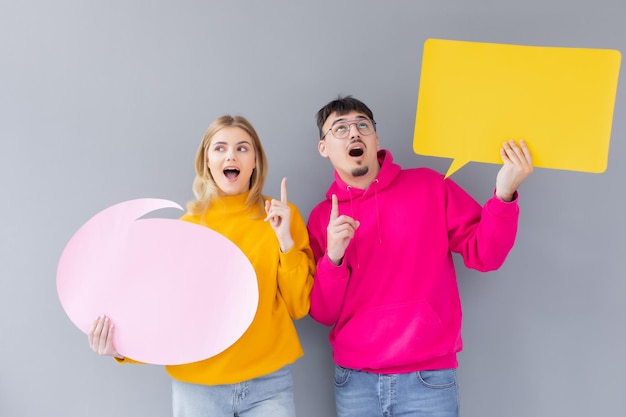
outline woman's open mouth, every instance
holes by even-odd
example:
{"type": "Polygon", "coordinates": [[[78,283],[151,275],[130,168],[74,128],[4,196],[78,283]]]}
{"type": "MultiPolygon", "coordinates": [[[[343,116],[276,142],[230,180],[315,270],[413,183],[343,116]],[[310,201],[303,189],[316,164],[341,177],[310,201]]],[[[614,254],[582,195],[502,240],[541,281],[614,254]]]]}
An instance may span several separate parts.
{"type": "Polygon", "coordinates": [[[230,180],[235,180],[238,176],[240,172],[238,169],[234,168],[225,168],[223,172],[226,178],[230,180]]]}

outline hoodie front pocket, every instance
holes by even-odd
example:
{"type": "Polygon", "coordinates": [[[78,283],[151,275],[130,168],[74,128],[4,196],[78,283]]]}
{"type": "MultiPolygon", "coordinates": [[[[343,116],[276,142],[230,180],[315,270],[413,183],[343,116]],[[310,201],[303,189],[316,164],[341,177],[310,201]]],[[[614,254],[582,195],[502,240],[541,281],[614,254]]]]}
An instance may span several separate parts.
{"type": "Polygon", "coordinates": [[[454,325],[446,327],[436,312],[426,300],[420,300],[415,302],[370,308],[360,312],[335,331],[334,349],[336,354],[340,356],[342,364],[346,366],[367,364],[372,369],[392,367],[415,363],[453,353],[459,330],[454,325]]]}

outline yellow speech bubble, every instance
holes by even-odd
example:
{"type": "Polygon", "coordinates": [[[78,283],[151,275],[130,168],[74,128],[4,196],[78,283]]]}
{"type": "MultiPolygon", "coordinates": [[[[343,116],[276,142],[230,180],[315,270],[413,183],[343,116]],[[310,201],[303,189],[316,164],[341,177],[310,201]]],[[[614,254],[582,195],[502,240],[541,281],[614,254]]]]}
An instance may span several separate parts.
{"type": "Polygon", "coordinates": [[[606,171],[613,115],[621,58],[620,51],[603,49],[543,47],[428,39],[424,45],[413,145],[415,154],[453,158],[447,177],[469,162],[502,163],[499,152],[503,142],[510,139],[524,139],[533,153],[533,166],[548,168],[598,173],[606,171]]]}

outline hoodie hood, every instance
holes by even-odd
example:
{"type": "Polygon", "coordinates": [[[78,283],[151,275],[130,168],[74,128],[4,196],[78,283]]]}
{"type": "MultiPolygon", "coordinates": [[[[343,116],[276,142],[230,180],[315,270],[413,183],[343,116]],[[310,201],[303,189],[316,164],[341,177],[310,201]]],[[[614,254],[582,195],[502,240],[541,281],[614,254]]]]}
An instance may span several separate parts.
{"type": "Polygon", "coordinates": [[[363,196],[370,196],[374,193],[369,193],[372,184],[376,184],[378,191],[382,190],[390,185],[393,181],[400,173],[401,167],[393,162],[393,156],[388,150],[380,150],[377,155],[380,168],[378,175],[369,187],[365,190],[350,186],[343,181],[335,169],[334,176],[335,180],[329,188],[326,194],[326,199],[331,200],[333,194],[337,195],[338,201],[346,201],[363,196]]]}

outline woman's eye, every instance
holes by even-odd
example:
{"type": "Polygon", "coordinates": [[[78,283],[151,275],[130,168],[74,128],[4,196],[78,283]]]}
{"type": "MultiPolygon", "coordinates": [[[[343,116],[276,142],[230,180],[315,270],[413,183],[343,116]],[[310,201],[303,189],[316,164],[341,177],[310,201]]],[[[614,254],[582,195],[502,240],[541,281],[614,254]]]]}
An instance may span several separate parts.
{"type": "Polygon", "coordinates": [[[238,151],[243,152],[247,152],[248,150],[248,148],[244,146],[240,146],[238,149],[238,151]]]}

